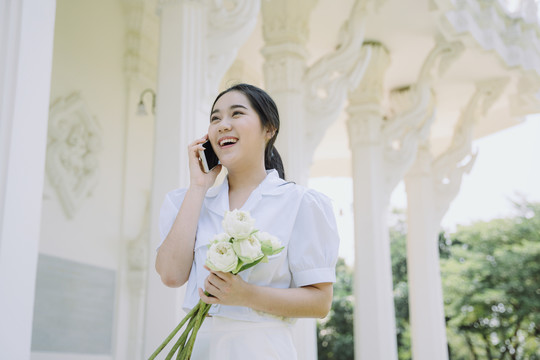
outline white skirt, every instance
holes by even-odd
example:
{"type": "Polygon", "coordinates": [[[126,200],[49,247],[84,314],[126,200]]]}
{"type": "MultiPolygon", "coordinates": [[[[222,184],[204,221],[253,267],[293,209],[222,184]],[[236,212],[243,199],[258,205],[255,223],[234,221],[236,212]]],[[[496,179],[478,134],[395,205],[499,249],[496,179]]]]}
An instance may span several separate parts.
{"type": "Polygon", "coordinates": [[[265,360],[297,360],[297,354],[292,339],[292,333],[289,324],[278,322],[251,322],[229,319],[217,316],[213,316],[205,319],[197,335],[192,355],[191,360],[265,360]]]}

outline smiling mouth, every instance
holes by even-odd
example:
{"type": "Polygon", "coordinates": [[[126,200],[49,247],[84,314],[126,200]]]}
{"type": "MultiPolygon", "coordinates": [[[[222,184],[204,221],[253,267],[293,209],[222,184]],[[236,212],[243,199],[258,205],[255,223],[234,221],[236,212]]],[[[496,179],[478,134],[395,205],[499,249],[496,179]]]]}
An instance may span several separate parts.
{"type": "Polygon", "coordinates": [[[231,138],[224,138],[219,140],[219,146],[223,148],[229,147],[235,144],[238,140],[239,139],[235,138],[229,137],[231,138]]]}

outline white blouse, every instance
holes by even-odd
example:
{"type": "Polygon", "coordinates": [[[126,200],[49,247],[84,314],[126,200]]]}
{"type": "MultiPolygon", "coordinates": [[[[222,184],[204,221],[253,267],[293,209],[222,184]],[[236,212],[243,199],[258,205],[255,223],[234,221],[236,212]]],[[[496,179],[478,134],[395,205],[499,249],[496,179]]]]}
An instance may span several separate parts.
{"type": "MultiPolygon", "coordinates": [[[[275,170],[267,171],[267,176],[251,194],[241,209],[250,213],[251,217],[255,219],[255,229],[275,235],[286,249],[276,255],[270,256],[268,263],[260,263],[251,268],[239,273],[244,280],[255,285],[282,288],[298,287],[325,282],[335,282],[335,267],[338,255],[339,237],[330,199],[320,193],[281,179],[275,170]]],[[[204,282],[209,273],[204,267],[209,241],[217,234],[223,232],[222,223],[225,212],[229,210],[228,183],[226,179],[220,186],[210,189],[205,196],[199,219],[194,250],[194,259],[188,281],[183,308],[187,311],[196,305],[199,300],[198,288],[204,288],[204,282]]],[[[170,231],[185,195],[187,189],[176,189],[167,194],[160,212],[159,227],[162,243],[170,231]]],[[[209,314],[245,321],[278,321],[278,318],[244,307],[221,305],[213,305],[209,314]]]]}

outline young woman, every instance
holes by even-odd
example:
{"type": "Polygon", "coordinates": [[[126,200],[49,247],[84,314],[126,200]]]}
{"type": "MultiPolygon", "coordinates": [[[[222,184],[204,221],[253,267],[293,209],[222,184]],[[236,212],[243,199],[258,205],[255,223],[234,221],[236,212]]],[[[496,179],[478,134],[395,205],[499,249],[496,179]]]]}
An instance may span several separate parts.
{"type": "Polygon", "coordinates": [[[178,287],[188,282],[183,307],[187,312],[200,300],[213,305],[197,336],[192,359],[296,359],[296,351],[292,343],[289,319],[302,317],[323,318],[329,311],[332,300],[332,284],[335,280],[335,268],[339,242],[335,220],[329,199],[320,193],[286,181],[280,157],[273,145],[279,130],[279,117],[276,105],[266,92],[249,84],[238,84],[219,94],[212,107],[208,134],[188,145],[190,184],[188,188],[174,190],[167,194],[160,213],[160,230],[163,241],[157,252],[156,268],[164,284],[171,287],[178,287]],[[270,257],[268,263],[261,263],[237,275],[212,271],[205,266],[207,246],[214,235],[223,232],[221,223],[226,210],[247,210],[256,221],[255,228],[276,236],[286,248],[280,253],[270,257]],[[221,163],[208,173],[202,171],[198,153],[208,138],[221,163]],[[222,167],[227,167],[228,176],[221,186],[210,189],[222,167]],[[212,295],[205,296],[203,289],[212,295]]]}

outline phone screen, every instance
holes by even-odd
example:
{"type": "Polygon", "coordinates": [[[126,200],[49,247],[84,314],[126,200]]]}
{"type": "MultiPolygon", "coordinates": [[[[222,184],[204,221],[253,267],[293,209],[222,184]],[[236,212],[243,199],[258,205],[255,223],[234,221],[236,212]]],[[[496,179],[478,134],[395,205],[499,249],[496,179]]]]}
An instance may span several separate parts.
{"type": "Polygon", "coordinates": [[[214,168],[215,166],[219,164],[219,160],[212,147],[211,143],[207,140],[203,145],[205,149],[205,150],[199,152],[201,159],[204,171],[208,172],[214,168]]]}

